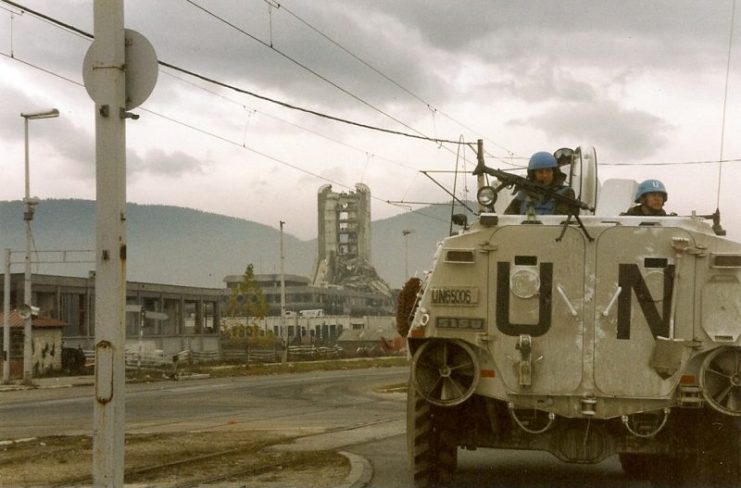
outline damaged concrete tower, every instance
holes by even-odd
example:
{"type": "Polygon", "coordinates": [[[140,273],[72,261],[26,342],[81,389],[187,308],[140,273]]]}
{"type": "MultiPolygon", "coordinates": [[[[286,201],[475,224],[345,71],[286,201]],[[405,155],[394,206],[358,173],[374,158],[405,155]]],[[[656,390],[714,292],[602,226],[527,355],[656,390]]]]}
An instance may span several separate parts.
{"type": "Polygon", "coordinates": [[[333,285],[383,294],[390,297],[390,287],[380,278],[371,264],[370,225],[370,190],[367,185],[357,183],[355,192],[340,193],[332,192],[332,185],[323,185],[318,192],[318,254],[313,276],[313,283],[316,287],[333,285]]]}

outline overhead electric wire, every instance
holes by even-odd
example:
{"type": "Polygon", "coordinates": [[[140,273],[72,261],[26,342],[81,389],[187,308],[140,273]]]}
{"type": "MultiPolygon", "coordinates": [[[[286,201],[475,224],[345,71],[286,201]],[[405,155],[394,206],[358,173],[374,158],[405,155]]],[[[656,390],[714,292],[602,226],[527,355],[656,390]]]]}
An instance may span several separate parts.
{"type": "MultiPolygon", "coordinates": [[[[269,155],[265,153],[228,138],[202,128],[193,125],[144,107],[139,107],[138,110],[146,112],[171,122],[201,133],[230,144],[240,147],[273,161],[304,173],[308,175],[342,187],[348,189],[352,190],[352,187],[342,183],[317,174],[299,167],[291,163],[269,155]]],[[[84,88],[84,84],[53,72],[49,70],[22,60],[16,57],[12,57],[5,53],[0,52],[1,55],[19,62],[23,64],[64,80],[84,88]]],[[[376,196],[376,200],[387,202],[386,200],[376,196]]]]}
{"type": "Polygon", "coordinates": [[[72,32],[91,39],[95,36],[78,28],[42,13],[34,10],[10,0],[0,0],[19,9],[23,12],[27,12],[34,16],[50,23],[56,25],[72,32]]]}
{"type": "MultiPolygon", "coordinates": [[[[719,160],[723,160],[726,118],[726,113],[728,94],[728,90],[733,40],[735,18],[736,0],[732,0],[732,6],[730,24],[726,73],[725,78],[725,83],[721,127],[720,150],[719,160]]],[[[718,172],[717,187],[716,191],[717,195],[717,201],[716,208],[719,208],[720,200],[720,191],[722,179],[722,174],[723,164],[721,163],[718,168],[718,172]]]]}
{"type": "MultiPolygon", "coordinates": [[[[448,140],[426,136],[421,132],[358,96],[314,70],[275,47],[271,44],[267,43],[204,7],[191,0],[184,0],[188,3],[199,9],[228,26],[271,50],[337,89],[364,105],[392,120],[397,123],[418,134],[416,137],[421,139],[432,140],[441,143],[447,143],[458,144],[458,141],[448,140]]],[[[412,136],[409,134],[396,131],[391,131],[399,135],[412,136]]],[[[363,124],[360,126],[370,129],[374,127],[363,124]]],[[[305,111],[317,115],[319,114],[304,108],[305,111]]]]}
{"type": "Polygon", "coordinates": [[[184,78],[178,76],[163,69],[162,73],[184,83],[234,104],[258,114],[310,133],[334,143],[374,157],[412,171],[418,171],[418,170],[399,161],[394,160],[365,149],[344,142],[303,126],[260,110],[248,107],[243,103],[220,93],[208,89],[184,78]]]}
{"type": "MultiPolygon", "coordinates": [[[[256,93],[209,77],[166,62],[158,59],[158,64],[221,87],[225,88],[294,110],[300,111],[306,113],[330,120],[354,126],[385,133],[428,141],[436,143],[459,144],[459,141],[450,139],[432,138],[422,135],[414,134],[383,128],[349,120],[302,107],[265,96],[256,93]]],[[[25,11],[32,15],[48,21],[63,28],[82,35],[90,39],[94,39],[93,35],[80,29],[28,8],[10,0],[0,0],[25,11]]]]}
{"type": "Polygon", "coordinates": [[[623,167],[648,166],[666,166],[689,165],[694,165],[715,164],[722,163],[741,162],[741,158],[734,159],[725,159],[713,160],[691,161],[669,162],[647,162],[625,163],[598,163],[602,166],[623,167]]]}
{"type": "MultiPolygon", "coordinates": [[[[143,107],[139,107],[138,110],[149,113],[163,119],[224,142],[241,148],[247,150],[272,161],[290,168],[305,174],[349,190],[353,190],[353,187],[307,170],[289,162],[273,156],[228,138],[177,119],[143,107]]],[[[84,84],[16,57],[13,57],[6,53],[0,52],[1,55],[7,58],[43,72],[50,75],[84,88],[84,84]]],[[[371,194],[371,198],[380,202],[399,207],[400,205],[390,200],[379,197],[371,194]]],[[[415,210],[410,211],[432,219],[443,221],[440,218],[415,210]]]]}
{"type": "Polygon", "coordinates": [[[15,56],[2,52],[0,52],[0,55],[25,65],[66,81],[70,82],[84,88],[84,84],[54,72],[42,67],[33,64],[15,56]]]}
{"type": "MultiPolygon", "coordinates": [[[[343,45],[295,13],[284,5],[273,0],[264,0],[268,5],[278,9],[282,9],[304,25],[363,65],[377,74],[410,96],[424,105],[431,111],[438,113],[452,121],[460,126],[473,133],[479,133],[482,131],[477,131],[471,128],[435,107],[430,103],[383,72],[351,51],[343,45]]],[[[484,138],[489,142],[510,154],[514,155],[513,151],[487,138],[484,138]]],[[[484,153],[495,159],[501,159],[485,151],[484,153]]],[[[508,162],[501,160],[507,164],[513,164],[508,162]]]]}
{"type": "Polygon", "coordinates": [[[157,61],[160,65],[202,80],[212,84],[244,94],[288,108],[331,120],[375,131],[438,143],[459,144],[456,140],[433,138],[378,127],[337,117],[301,107],[295,105],[258,94],[235,86],[171,64],[163,61],[157,61]]]}
{"type": "MultiPolygon", "coordinates": [[[[459,141],[430,138],[358,123],[337,117],[333,117],[323,113],[305,109],[244,90],[162,61],[158,64],[200,79],[209,83],[228,88],[241,93],[289,108],[309,113],[318,116],[360,127],[433,142],[459,144],[459,141]]],[[[155,115],[185,126],[210,136],[244,148],[269,159],[315,177],[348,189],[352,188],[339,182],[335,182],[325,177],[318,175],[287,162],[248,147],[244,145],[218,135],[184,123],[147,109],[142,109],[155,115]]],[[[73,26],[26,7],[10,0],[0,0],[19,9],[56,26],[89,39],[94,39],[93,35],[73,26]]],[[[721,159],[719,160],[675,162],[663,163],[600,163],[606,166],[662,166],[712,164],[741,161],[741,159],[721,159]]],[[[49,70],[20,59],[12,55],[0,52],[1,55],[28,66],[77,85],[85,86],[81,83],[49,70]]],[[[400,203],[378,197],[372,197],[376,200],[392,205],[400,203]]],[[[434,217],[415,211],[430,218],[434,217]]],[[[11,11],[11,15],[18,14],[11,11]]],[[[434,171],[426,171],[430,173],[434,171]]]]}
{"type": "MultiPolygon", "coordinates": [[[[93,35],[82,30],[30,9],[9,0],[0,0],[24,10],[33,15],[48,21],[52,24],[82,35],[90,39],[94,39],[93,35]]],[[[0,52],[2,55],[28,66],[46,73],[72,83],[84,87],[82,83],[71,79],[13,56],[0,52]]],[[[304,170],[299,167],[286,163],[289,166],[299,171],[304,172],[325,181],[336,184],[344,188],[352,190],[349,186],[331,180],[304,170]]],[[[193,130],[196,130],[221,140],[240,145],[215,134],[210,134],[206,131],[200,130],[194,127],[189,127],[193,130]]],[[[372,196],[373,199],[395,206],[399,206],[390,200],[372,196]]],[[[413,209],[409,210],[413,212],[429,218],[442,221],[443,220],[413,209]]],[[[166,66],[179,71],[178,67],[171,65],[166,66]]],[[[241,148],[252,150],[242,143],[241,148]]],[[[154,115],[165,117],[154,112],[150,112],[154,115]]],[[[275,159],[276,162],[283,163],[281,160],[275,159]]],[[[266,155],[269,159],[273,159],[271,156],[266,155]]],[[[411,137],[418,137],[420,136],[408,135],[411,137]]],[[[261,152],[254,150],[258,154],[262,154],[261,152]]],[[[158,61],[159,65],[163,65],[163,63],[158,61]]],[[[172,120],[173,122],[178,123],[178,121],[172,120]]],[[[385,130],[378,128],[376,130],[385,130]]],[[[452,141],[454,144],[458,141],[452,141]]]]}

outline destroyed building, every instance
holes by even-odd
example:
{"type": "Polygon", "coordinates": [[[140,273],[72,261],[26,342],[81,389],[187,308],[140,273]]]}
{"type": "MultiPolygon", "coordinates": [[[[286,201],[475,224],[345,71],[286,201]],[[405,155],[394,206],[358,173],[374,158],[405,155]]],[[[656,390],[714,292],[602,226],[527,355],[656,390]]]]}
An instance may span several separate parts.
{"type": "Polygon", "coordinates": [[[391,295],[389,285],[380,278],[371,263],[371,241],[370,190],[367,185],[360,183],[355,185],[356,191],[338,193],[332,191],[331,185],[323,185],[318,192],[318,254],[314,269],[312,282],[315,287],[340,286],[345,288],[381,294],[388,297],[391,295]]]}

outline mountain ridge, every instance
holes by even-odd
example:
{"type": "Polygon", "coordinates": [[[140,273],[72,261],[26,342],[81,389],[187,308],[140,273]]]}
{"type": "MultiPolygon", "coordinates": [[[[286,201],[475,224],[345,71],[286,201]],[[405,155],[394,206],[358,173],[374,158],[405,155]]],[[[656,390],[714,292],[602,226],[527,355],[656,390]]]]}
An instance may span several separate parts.
{"type": "MultiPolygon", "coordinates": [[[[224,287],[223,278],[228,275],[241,274],[250,262],[258,273],[277,273],[279,268],[279,229],[252,221],[191,208],[154,204],[128,203],[127,208],[127,280],[219,288],[224,287]]],[[[393,288],[400,288],[406,280],[404,268],[409,268],[409,274],[421,276],[422,270],[429,268],[436,245],[449,232],[450,204],[433,206],[371,222],[371,261],[380,276],[393,288]],[[407,245],[405,262],[405,239],[407,245]]],[[[36,210],[33,223],[34,249],[41,251],[52,250],[95,249],[95,201],[79,199],[50,199],[41,201],[36,210]]],[[[21,250],[25,249],[25,224],[23,220],[23,202],[17,201],[0,201],[0,247],[21,250]]],[[[310,276],[316,257],[317,239],[303,240],[284,232],[285,273],[310,276]]],[[[86,276],[95,263],[33,264],[33,273],[86,276]]],[[[20,272],[20,265],[15,264],[11,272],[20,272]]],[[[21,252],[12,262],[23,261],[21,252]]]]}

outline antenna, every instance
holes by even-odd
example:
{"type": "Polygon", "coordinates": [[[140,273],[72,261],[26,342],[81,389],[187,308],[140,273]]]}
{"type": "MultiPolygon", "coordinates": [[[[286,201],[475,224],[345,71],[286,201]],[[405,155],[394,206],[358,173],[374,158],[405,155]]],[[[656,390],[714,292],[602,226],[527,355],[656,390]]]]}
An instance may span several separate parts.
{"type": "MultiPolygon", "coordinates": [[[[453,187],[453,195],[457,194],[456,193],[457,186],[458,166],[461,149],[461,144],[464,143],[462,134],[459,139],[459,145],[457,146],[455,167],[453,187]]],[[[453,216],[455,209],[455,197],[451,202],[451,214],[449,231],[449,235],[452,235],[453,216]]]]}
{"type": "Polygon", "coordinates": [[[721,181],[723,164],[724,142],[725,131],[726,113],[729,78],[733,40],[735,17],[736,0],[733,0],[732,5],[731,20],[729,38],[729,43],[726,74],[722,116],[719,165],[718,170],[717,195],[716,209],[719,209],[720,195],[721,181]]]}

